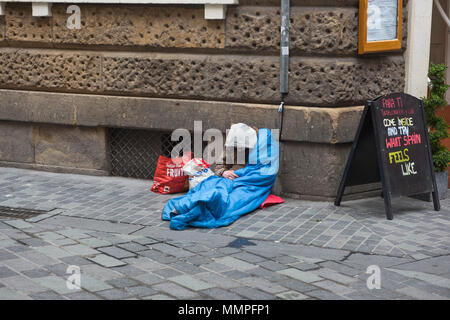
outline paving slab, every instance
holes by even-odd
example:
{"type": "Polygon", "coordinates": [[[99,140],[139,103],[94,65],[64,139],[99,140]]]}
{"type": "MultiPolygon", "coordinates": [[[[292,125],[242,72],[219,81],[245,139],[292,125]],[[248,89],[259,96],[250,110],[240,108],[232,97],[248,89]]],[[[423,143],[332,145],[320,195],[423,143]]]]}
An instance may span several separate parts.
{"type": "Polygon", "coordinates": [[[31,300],[32,298],[28,296],[13,290],[6,287],[1,287],[0,290],[0,300],[31,300]]]}
{"type": "Polygon", "coordinates": [[[145,300],[175,300],[174,298],[169,296],[170,295],[160,294],[155,294],[155,295],[144,297],[145,300]]]}
{"type": "Polygon", "coordinates": [[[247,271],[258,267],[258,265],[252,263],[248,263],[242,260],[234,258],[235,257],[227,256],[229,257],[216,258],[214,259],[216,263],[221,264],[240,271],[247,271]]]}
{"type": "Polygon", "coordinates": [[[120,259],[135,257],[136,255],[135,253],[122,249],[118,247],[112,246],[108,246],[110,247],[106,247],[98,248],[98,250],[106,254],[115,258],[120,259]]]}
{"type": "Polygon", "coordinates": [[[132,296],[140,297],[144,297],[156,294],[158,292],[146,286],[144,286],[140,285],[142,286],[126,287],[125,289],[126,293],[130,294],[132,296]]]}
{"type": "Polygon", "coordinates": [[[272,294],[276,294],[287,291],[288,289],[276,283],[263,278],[256,277],[252,276],[254,277],[244,278],[240,279],[239,282],[251,287],[256,288],[261,290],[272,294]]]}
{"type": "Polygon", "coordinates": [[[71,300],[100,300],[102,299],[98,296],[88,292],[84,291],[77,291],[79,292],[70,293],[65,295],[65,297],[71,300]]]}
{"type": "Polygon", "coordinates": [[[129,298],[131,295],[128,293],[122,290],[116,289],[109,289],[107,290],[106,290],[98,292],[96,293],[99,295],[103,298],[109,300],[119,300],[129,298]]]}
{"type": "Polygon", "coordinates": [[[69,289],[66,283],[67,279],[53,275],[45,277],[37,278],[34,280],[40,284],[40,285],[58,293],[62,295],[74,292],[77,289],[69,289]]]}
{"type": "Polygon", "coordinates": [[[26,277],[19,275],[11,277],[9,277],[0,279],[0,282],[6,286],[16,291],[27,294],[27,295],[40,292],[42,292],[48,290],[44,287],[26,277]]]}
{"type": "Polygon", "coordinates": [[[80,287],[85,290],[92,292],[95,292],[105,290],[113,288],[112,287],[104,281],[100,280],[88,275],[84,275],[82,274],[80,279],[81,279],[80,287]]]}
{"type": "Polygon", "coordinates": [[[179,285],[172,283],[168,282],[164,282],[164,283],[153,285],[152,288],[157,291],[165,293],[175,297],[179,299],[192,299],[198,297],[198,294],[179,285]]]}
{"type": "Polygon", "coordinates": [[[140,284],[136,281],[130,278],[126,278],[122,277],[123,278],[118,278],[107,281],[107,283],[117,288],[122,288],[136,286],[140,284]]]}
{"type": "Polygon", "coordinates": [[[171,230],[168,223],[161,221],[160,213],[165,203],[176,195],[159,195],[148,191],[152,182],[118,177],[97,177],[43,172],[0,167],[0,205],[37,207],[45,205],[57,208],[42,219],[12,220],[7,221],[0,219],[0,298],[37,299],[229,299],[356,299],[450,299],[450,199],[441,200],[441,212],[434,212],[431,204],[412,199],[398,198],[393,203],[396,218],[391,221],[385,219],[382,199],[377,198],[343,202],[339,208],[330,203],[286,199],[286,203],[245,215],[227,227],[215,229],[190,229],[182,231],[171,230]],[[67,269],[70,265],[80,267],[82,290],[68,290],[67,285],[67,269]],[[371,265],[379,267],[381,272],[381,290],[368,290],[366,281],[369,276],[366,269],[371,265]],[[12,196],[4,198],[5,191],[12,196]]]}
{"type": "Polygon", "coordinates": [[[308,298],[308,296],[302,294],[302,293],[294,291],[288,291],[275,295],[281,299],[286,300],[304,300],[308,298]]]}
{"type": "Polygon", "coordinates": [[[214,284],[211,284],[188,275],[178,275],[180,276],[171,277],[167,279],[192,290],[196,291],[208,289],[214,287],[214,284]]]}
{"type": "Polygon", "coordinates": [[[4,266],[0,266],[0,279],[2,278],[6,278],[18,275],[18,274],[9,268],[4,266]]]}
{"type": "Polygon", "coordinates": [[[126,264],[126,263],[122,261],[104,254],[100,254],[93,257],[89,257],[88,259],[98,264],[108,268],[127,265],[126,264]]]}
{"type": "Polygon", "coordinates": [[[43,291],[45,292],[33,293],[35,294],[30,294],[29,297],[35,300],[63,300],[67,299],[63,296],[59,294],[52,291],[43,291]]]}
{"type": "Polygon", "coordinates": [[[65,216],[56,216],[43,221],[38,223],[38,224],[66,226],[88,230],[101,231],[109,232],[114,233],[123,233],[127,234],[132,233],[143,228],[139,226],[128,224],[113,223],[108,221],[103,221],[91,219],[82,218],[65,216]]]}
{"type": "Polygon", "coordinates": [[[450,269],[450,255],[443,255],[445,256],[434,257],[418,261],[414,261],[409,263],[395,264],[395,269],[407,270],[414,271],[421,271],[427,273],[442,275],[447,274],[450,269]]]}
{"type": "Polygon", "coordinates": [[[282,270],[276,272],[278,273],[293,278],[306,283],[310,283],[318,281],[323,280],[323,278],[311,272],[307,272],[292,268],[282,270]]]}

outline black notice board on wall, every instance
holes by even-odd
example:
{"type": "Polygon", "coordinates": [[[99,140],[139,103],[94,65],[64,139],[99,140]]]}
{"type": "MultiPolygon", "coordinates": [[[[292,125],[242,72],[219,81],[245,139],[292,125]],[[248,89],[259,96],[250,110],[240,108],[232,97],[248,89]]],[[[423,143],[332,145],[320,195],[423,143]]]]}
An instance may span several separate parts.
{"type": "Polygon", "coordinates": [[[381,181],[386,212],[388,219],[392,219],[391,196],[409,196],[432,192],[435,211],[440,209],[429,143],[428,130],[426,123],[423,101],[407,94],[401,93],[393,93],[376,99],[372,101],[367,100],[338,191],[335,205],[339,206],[346,186],[362,185],[381,181]]]}

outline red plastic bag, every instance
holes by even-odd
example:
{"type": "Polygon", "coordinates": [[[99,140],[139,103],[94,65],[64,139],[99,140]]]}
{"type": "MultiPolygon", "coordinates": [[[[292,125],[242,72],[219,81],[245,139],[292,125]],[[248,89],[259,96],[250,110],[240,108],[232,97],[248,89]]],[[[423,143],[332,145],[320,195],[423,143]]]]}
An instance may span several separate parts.
{"type": "Polygon", "coordinates": [[[284,200],[281,198],[277,196],[270,194],[269,195],[266,199],[260,206],[259,208],[262,209],[267,208],[265,207],[271,206],[277,204],[284,203],[284,200]]]}
{"type": "Polygon", "coordinates": [[[164,194],[178,193],[187,191],[189,189],[188,176],[184,173],[182,169],[185,164],[191,160],[191,154],[187,155],[182,158],[176,158],[172,159],[161,155],[158,160],[157,167],[153,179],[153,184],[150,190],[157,193],[164,194]]]}

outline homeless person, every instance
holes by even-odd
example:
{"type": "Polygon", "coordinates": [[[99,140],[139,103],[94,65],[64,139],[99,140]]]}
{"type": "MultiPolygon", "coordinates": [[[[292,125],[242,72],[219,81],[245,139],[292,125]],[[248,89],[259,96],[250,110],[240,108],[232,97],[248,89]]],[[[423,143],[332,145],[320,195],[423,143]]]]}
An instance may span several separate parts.
{"type": "Polygon", "coordinates": [[[215,228],[229,225],[243,215],[251,212],[259,207],[268,196],[277,176],[279,159],[279,149],[277,141],[269,129],[264,128],[258,131],[256,143],[249,153],[248,162],[244,167],[234,171],[234,179],[223,177],[223,173],[230,170],[223,170],[221,176],[215,175],[209,177],[189,191],[186,195],[169,200],[164,207],[162,215],[162,220],[170,220],[170,228],[180,230],[190,227],[215,228]]]}
{"type": "Polygon", "coordinates": [[[213,164],[213,172],[218,176],[234,180],[237,176],[234,171],[244,168],[248,161],[250,150],[256,145],[258,129],[254,127],[250,127],[241,123],[232,125],[227,135],[225,144],[222,153],[219,157],[221,161],[218,163],[213,164]]]}

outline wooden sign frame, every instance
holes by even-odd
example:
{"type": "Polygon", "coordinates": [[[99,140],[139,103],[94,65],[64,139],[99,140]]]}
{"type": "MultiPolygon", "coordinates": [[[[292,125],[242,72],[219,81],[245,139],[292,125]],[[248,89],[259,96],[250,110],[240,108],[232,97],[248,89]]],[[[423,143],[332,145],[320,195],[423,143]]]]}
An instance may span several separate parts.
{"type": "Polygon", "coordinates": [[[373,41],[367,42],[367,20],[368,0],[359,0],[359,34],[358,53],[363,54],[377,52],[391,51],[400,50],[402,47],[402,14],[403,2],[402,0],[398,0],[397,21],[397,38],[391,40],[373,41]]]}
{"type": "Polygon", "coordinates": [[[382,152],[386,152],[380,144],[379,138],[380,134],[379,129],[379,124],[376,119],[376,114],[375,101],[385,97],[390,97],[396,95],[408,96],[418,101],[420,110],[418,115],[422,121],[424,137],[424,151],[428,166],[429,174],[430,189],[432,196],[435,211],[440,211],[440,203],[437,191],[437,187],[434,173],[434,169],[425,115],[423,101],[403,93],[395,93],[372,100],[366,102],[350,153],[347,161],[334,204],[339,207],[345,190],[346,186],[354,186],[367,184],[381,181],[382,189],[382,196],[384,200],[386,216],[388,220],[393,220],[393,215],[391,201],[392,196],[411,196],[416,194],[400,193],[396,192],[390,182],[387,169],[382,158],[382,152]]]}

